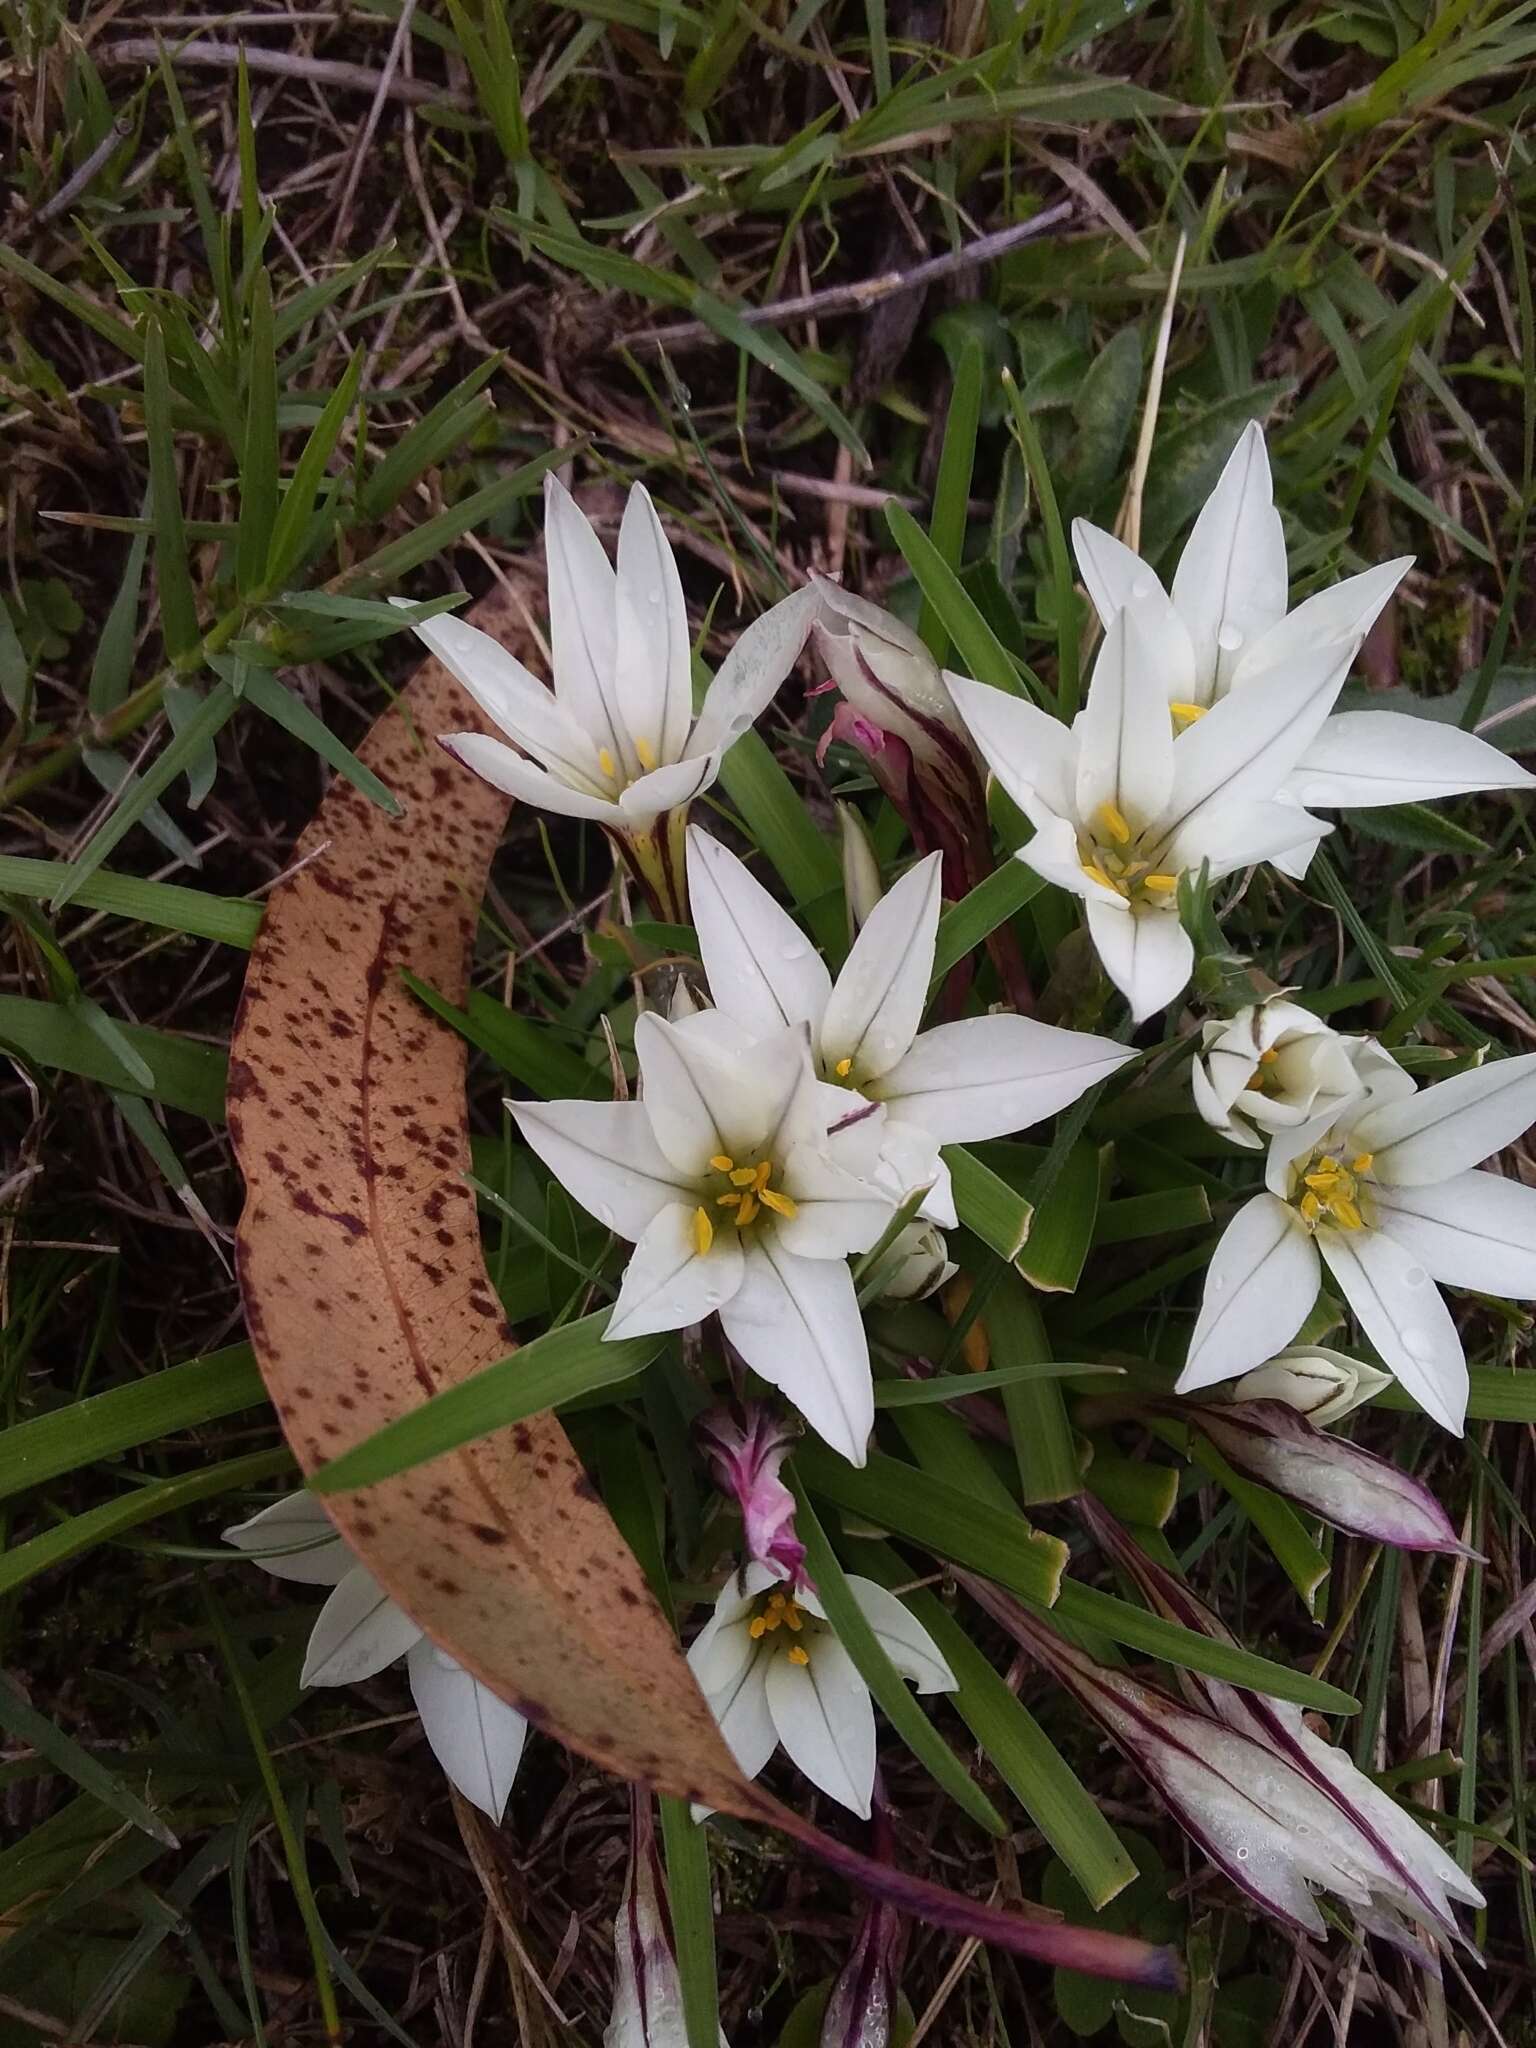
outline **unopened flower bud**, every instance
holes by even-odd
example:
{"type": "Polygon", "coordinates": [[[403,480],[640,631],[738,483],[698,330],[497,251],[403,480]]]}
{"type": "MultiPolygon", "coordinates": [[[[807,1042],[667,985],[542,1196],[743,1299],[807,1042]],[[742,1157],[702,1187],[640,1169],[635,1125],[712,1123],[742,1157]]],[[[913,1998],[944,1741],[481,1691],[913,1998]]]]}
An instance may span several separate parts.
{"type": "Polygon", "coordinates": [[[865,1910],[852,1951],[829,1995],[819,2039],[819,2048],[888,2048],[893,2037],[898,2003],[897,1961],[905,1940],[901,1917],[888,1902],[876,1900],[865,1910]]]}
{"type": "Polygon", "coordinates": [[[887,1255],[889,1266],[880,1294],[883,1300],[922,1300],[944,1285],[959,1269],[948,1259],[946,1239],[933,1225],[915,1222],[905,1226],[895,1239],[887,1255]]]}
{"type": "Polygon", "coordinates": [[[804,1547],[794,1532],[795,1501],[780,1475],[783,1462],[796,1441],[796,1433],[765,1402],[748,1402],[739,1417],[724,1406],[707,1412],[695,1426],[719,1490],[737,1501],[742,1515],[746,1554],[751,1560],[775,1567],[794,1589],[806,1583],[804,1547]]]}
{"type": "MultiPolygon", "coordinates": [[[[614,1928],[615,1984],[613,2008],[603,2036],[604,2048],[689,2048],[682,1990],[666,1899],[665,1879],[656,1845],[650,1792],[636,1789],[632,1796],[632,1847],[626,1882],[614,1928]]],[[[729,2048],[721,2031],[719,2048],[729,2048]]]]}
{"type": "Polygon", "coordinates": [[[866,826],[859,812],[851,804],[839,803],[836,807],[840,829],[843,884],[848,913],[850,939],[860,929],[881,899],[883,892],[879,863],[866,826]]]}
{"type": "Polygon", "coordinates": [[[1265,1400],[1280,1401],[1321,1428],[1329,1427],[1372,1399],[1392,1376],[1364,1362],[1318,1346],[1290,1349],[1236,1381],[1230,1392],[1234,1402],[1265,1400]]]}

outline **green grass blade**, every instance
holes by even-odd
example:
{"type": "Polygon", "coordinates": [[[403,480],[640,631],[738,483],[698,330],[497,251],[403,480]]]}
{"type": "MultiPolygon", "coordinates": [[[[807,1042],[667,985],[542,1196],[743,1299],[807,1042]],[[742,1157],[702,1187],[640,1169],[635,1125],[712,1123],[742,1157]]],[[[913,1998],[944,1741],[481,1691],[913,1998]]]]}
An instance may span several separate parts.
{"type": "MultiPolygon", "coordinates": [[[[959,345],[935,490],[929,537],[937,556],[957,578],[962,565],[981,405],[985,355],[974,333],[967,333],[959,345]]],[[[944,666],[949,652],[950,634],[931,596],[925,595],[918,631],[937,663],[944,666]]],[[[883,26],[882,0],[870,0],[872,6],[879,4],[883,26]]]]}
{"type": "MultiPolygon", "coordinates": [[[[244,696],[262,713],[293,736],[301,740],[365,796],[391,817],[401,817],[403,808],[381,779],[332,733],[301,699],[272,673],[253,664],[246,670],[244,696]]],[[[215,665],[222,674],[227,668],[223,658],[215,657],[215,665]]]]}
{"type": "Polygon", "coordinates": [[[77,908],[105,911],[127,919],[249,950],[260,926],[262,911],[259,905],[175,885],[149,881],[100,870],[79,878],[73,864],[0,855],[0,897],[9,894],[36,900],[53,897],[60,889],[71,888],[70,900],[77,908]]]}
{"type": "MultiPolygon", "coordinates": [[[[1061,1501],[1080,1491],[1082,1483],[1079,1455],[1059,1382],[1049,1377],[1019,1377],[1004,1385],[1003,1395],[1025,1506],[1061,1501]]],[[[1039,1311],[1025,1282],[1012,1270],[1003,1272],[983,1317],[993,1364],[1002,1370],[1034,1368],[1050,1360],[1050,1349],[1039,1311]]],[[[1059,1200],[1059,1182],[1047,1207],[1047,1211],[1059,1200]]]]}
{"type": "Polygon", "coordinates": [[[884,506],[886,521],[919,586],[952,643],[957,658],[971,676],[1015,695],[1028,694],[1014,661],[934,545],[905,509],[892,497],[884,506]]]}
{"type": "Polygon", "coordinates": [[[0,1727],[7,1735],[35,1750],[45,1761],[122,1819],[170,1849],[180,1847],[176,1834],[117,1775],[26,1702],[5,1677],[0,1674],[0,1727]]]}
{"type": "Polygon", "coordinates": [[[945,909],[939,921],[930,994],[936,991],[950,971],[1002,924],[1031,901],[1046,885],[1044,879],[1016,859],[1004,859],[996,870],[958,902],[945,909]]]}
{"type": "Polygon", "coordinates": [[[150,1068],[151,1084],[145,1088],[65,1004],[0,994],[0,1043],[40,1067],[74,1074],[134,1093],[147,1094],[165,1105],[220,1123],[224,1113],[225,1057],[221,1051],[148,1027],[124,1023],[118,1026],[131,1049],[150,1068]]]}
{"type": "Polygon", "coordinates": [[[154,318],[148,326],[144,364],[144,400],[154,522],[156,584],[162,635],[168,655],[177,662],[190,658],[200,639],[196,603],[189,569],[176,460],[176,445],[163,328],[154,318]]]}
{"type": "Polygon", "coordinates": [[[344,571],[336,581],[344,591],[357,595],[386,590],[398,583],[410,570],[444,552],[463,535],[496,516],[537,488],[547,471],[571,459],[580,444],[553,447],[506,476],[490,483],[409,533],[385,544],[363,561],[344,571]]]}
{"type": "Polygon", "coordinates": [[[1072,561],[1050,471],[1036,425],[1010,372],[1005,369],[1002,380],[1010,411],[1011,427],[1034,489],[1045,534],[1057,628],[1057,714],[1069,725],[1077,714],[1081,693],[1079,611],[1072,561]]]}
{"type": "Polygon", "coordinates": [[[720,2034],[718,1989],[708,1840],[704,1828],[693,1820],[686,1801],[664,1795],[658,1801],[669,1898],[688,2048],[719,2048],[720,2034]]]}

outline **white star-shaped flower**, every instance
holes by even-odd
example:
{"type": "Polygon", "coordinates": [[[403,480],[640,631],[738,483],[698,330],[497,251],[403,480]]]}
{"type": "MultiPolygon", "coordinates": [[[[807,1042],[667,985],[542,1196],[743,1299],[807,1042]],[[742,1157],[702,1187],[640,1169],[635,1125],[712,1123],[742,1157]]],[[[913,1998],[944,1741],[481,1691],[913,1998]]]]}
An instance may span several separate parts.
{"type": "Polygon", "coordinates": [[[528,1732],[525,1718],[434,1645],[350,1551],[314,1494],[301,1490],[223,1532],[223,1538],[279,1580],[333,1588],[314,1625],[300,1677],[304,1686],[333,1686],[361,1682],[405,1656],[412,1694],[429,1745],[453,1786],[495,1822],[502,1817],[528,1732]]]}

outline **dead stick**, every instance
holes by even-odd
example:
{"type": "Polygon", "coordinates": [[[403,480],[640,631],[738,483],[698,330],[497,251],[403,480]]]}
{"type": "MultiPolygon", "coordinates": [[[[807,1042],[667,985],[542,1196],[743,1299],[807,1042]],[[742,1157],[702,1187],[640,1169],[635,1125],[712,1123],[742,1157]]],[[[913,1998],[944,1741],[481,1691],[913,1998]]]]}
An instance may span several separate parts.
{"type": "MultiPolygon", "coordinates": [[[[243,47],[248,71],[304,79],[326,86],[421,104],[432,103],[461,107],[467,105],[464,95],[447,86],[387,74],[359,64],[303,56],[248,44],[243,47]]],[[[196,40],[166,47],[174,65],[236,69],[243,46],[209,40],[196,40]]],[[[102,62],[118,65],[157,63],[160,46],[149,38],[128,38],[101,44],[95,53],[102,62]]]]}
{"type": "MultiPolygon", "coordinates": [[[[919,288],[993,260],[1065,224],[1078,210],[1074,201],[1064,201],[1025,221],[981,237],[960,249],[944,253],[903,271],[888,271],[864,280],[778,301],[766,306],[733,308],[738,318],[748,325],[781,325],[806,317],[825,317],[863,310],[901,292],[919,288]]],[[[698,342],[722,339],[702,321],[686,321],[662,328],[642,329],[619,338],[611,346],[615,350],[641,343],[671,348],[698,342]]]]}

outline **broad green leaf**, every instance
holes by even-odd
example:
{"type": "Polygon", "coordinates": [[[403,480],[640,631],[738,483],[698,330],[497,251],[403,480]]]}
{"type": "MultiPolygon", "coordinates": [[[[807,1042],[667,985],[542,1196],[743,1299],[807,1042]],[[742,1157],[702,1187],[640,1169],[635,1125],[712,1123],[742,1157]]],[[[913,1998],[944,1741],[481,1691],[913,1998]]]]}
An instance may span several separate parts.
{"type": "Polygon", "coordinates": [[[961,1222],[1004,1260],[1017,1261],[1028,1241],[1035,1221],[1031,1205],[972,1149],[953,1145],[942,1148],[941,1155],[950,1172],[957,1213],[961,1222]]]}
{"type": "Polygon", "coordinates": [[[35,1065],[75,1074],[135,1093],[149,1094],[162,1103],[218,1123],[223,1118],[225,1061],[221,1051],[152,1028],[123,1023],[118,1027],[135,1053],[149,1068],[153,1083],[146,1089],[66,1005],[38,999],[0,995],[0,1043],[35,1065]]]}
{"type": "MultiPolygon", "coordinates": [[[[1094,1234],[1105,1162],[1099,1148],[1084,1139],[1072,1146],[1051,1184],[1049,1192],[1036,1211],[1028,1242],[1018,1258],[1019,1271],[1041,1292],[1068,1293],[1076,1292],[1094,1234]]],[[[1031,1185],[1035,1170],[1031,1168],[1013,1183],[1021,1188],[1031,1185]]]]}
{"type": "Polygon", "coordinates": [[[994,931],[1028,903],[1046,886],[1043,878],[1016,859],[1004,859],[996,870],[959,901],[943,911],[939,922],[930,992],[936,991],[949,972],[994,931]]]}
{"type": "Polygon", "coordinates": [[[845,941],[840,861],[831,843],[819,832],[807,808],[768,745],[756,732],[748,732],[735,742],[725,756],[719,781],[748,829],[812,925],[821,946],[835,948],[845,941]]]}
{"type": "Polygon", "coordinates": [[[694,1820],[685,1801],[664,1795],[659,1801],[668,1895],[683,2004],[688,2048],[718,2048],[720,2033],[714,1922],[708,1839],[704,1827],[694,1820]]]}
{"type": "MultiPolygon", "coordinates": [[[[1082,1486],[1079,1456],[1059,1381],[1032,1373],[1004,1386],[1004,1402],[1026,1507],[1068,1499],[1082,1486]]],[[[1031,1370],[1050,1360],[1050,1350],[1041,1316],[1028,1287],[1016,1271],[1008,1270],[1001,1275],[982,1316],[994,1368],[1031,1370]]],[[[1046,1210],[1059,1200],[1059,1181],[1046,1210]]],[[[1033,1255],[1033,1240],[1025,1252],[1033,1255]]]]}
{"type": "Polygon", "coordinates": [[[444,1389],[312,1474],[309,1488],[322,1496],[374,1484],[455,1449],[476,1438],[548,1410],[578,1395],[634,1378],[668,1342],[669,1332],[603,1343],[610,1312],[606,1310],[548,1332],[465,1381],[444,1389]]]}
{"type": "Polygon", "coordinates": [[[402,977],[414,996],[537,1096],[544,1101],[609,1093],[606,1077],[562,1043],[554,1028],[517,1014],[480,991],[470,990],[468,1011],[459,1009],[407,970],[402,977]]]}

